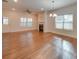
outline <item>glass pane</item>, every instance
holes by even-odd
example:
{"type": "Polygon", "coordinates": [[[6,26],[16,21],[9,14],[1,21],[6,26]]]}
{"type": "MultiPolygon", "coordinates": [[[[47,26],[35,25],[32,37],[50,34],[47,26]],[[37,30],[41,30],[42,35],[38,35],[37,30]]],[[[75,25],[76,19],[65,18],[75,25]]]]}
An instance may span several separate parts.
{"type": "Polygon", "coordinates": [[[28,22],[27,25],[29,27],[33,26],[32,25],[32,22],[28,22]]]}
{"type": "Polygon", "coordinates": [[[21,22],[26,22],[28,20],[25,18],[21,18],[21,22]]]}
{"type": "Polygon", "coordinates": [[[3,24],[8,24],[8,17],[3,17],[3,24]]]}
{"type": "Polygon", "coordinates": [[[63,29],[63,23],[56,23],[56,28],[61,29],[63,29]]]}
{"type": "Polygon", "coordinates": [[[69,22],[71,23],[64,23],[64,29],[72,30],[73,28],[73,23],[69,22]]]}
{"type": "Polygon", "coordinates": [[[24,22],[24,18],[21,18],[21,22],[24,22]]]}
{"type": "Polygon", "coordinates": [[[56,22],[63,22],[64,18],[63,16],[57,16],[55,19],[56,22]]]}
{"type": "Polygon", "coordinates": [[[28,18],[28,22],[32,22],[32,18],[28,18]]]}
{"type": "Polygon", "coordinates": [[[73,20],[73,15],[64,15],[64,22],[72,22],[73,20]]]}
{"type": "Polygon", "coordinates": [[[27,23],[21,22],[21,26],[27,26],[27,23]]]}
{"type": "Polygon", "coordinates": [[[27,18],[24,18],[24,22],[27,22],[27,18]]]}

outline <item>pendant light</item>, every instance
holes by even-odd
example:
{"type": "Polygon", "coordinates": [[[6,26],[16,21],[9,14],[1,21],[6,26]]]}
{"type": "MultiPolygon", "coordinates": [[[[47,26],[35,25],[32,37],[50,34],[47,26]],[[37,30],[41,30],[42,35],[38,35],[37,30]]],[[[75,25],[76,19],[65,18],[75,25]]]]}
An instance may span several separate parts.
{"type": "Polygon", "coordinates": [[[52,11],[49,16],[52,17],[56,17],[57,15],[58,14],[54,13],[54,5],[55,1],[52,1],[53,7],[52,6],[52,11]]]}

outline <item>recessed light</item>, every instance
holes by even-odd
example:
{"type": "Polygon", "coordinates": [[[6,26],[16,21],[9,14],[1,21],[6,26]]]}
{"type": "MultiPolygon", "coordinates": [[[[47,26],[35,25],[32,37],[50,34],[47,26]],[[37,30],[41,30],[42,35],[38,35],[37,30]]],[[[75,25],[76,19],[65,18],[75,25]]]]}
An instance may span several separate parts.
{"type": "Polygon", "coordinates": [[[51,12],[49,16],[52,17],[53,16],[51,12]]]}
{"type": "Polygon", "coordinates": [[[18,2],[18,0],[14,0],[14,2],[18,2]]]}
{"type": "Polygon", "coordinates": [[[13,8],[11,9],[14,11],[17,9],[13,8]]]}

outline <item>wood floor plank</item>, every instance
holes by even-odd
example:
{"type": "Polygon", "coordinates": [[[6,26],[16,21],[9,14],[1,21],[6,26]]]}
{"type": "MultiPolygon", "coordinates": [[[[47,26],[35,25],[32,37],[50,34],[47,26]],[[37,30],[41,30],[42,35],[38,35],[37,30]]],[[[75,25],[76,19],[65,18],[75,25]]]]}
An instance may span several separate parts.
{"type": "Polygon", "coordinates": [[[75,48],[76,44],[76,39],[72,38],[74,39],[71,38],[58,35],[50,33],[46,33],[35,31],[30,31],[26,32],[22,32],[8,33],[3,33],[3,59],[62,59],[60,58],[65,59],[76,59],[76,46],[75,48]]]}

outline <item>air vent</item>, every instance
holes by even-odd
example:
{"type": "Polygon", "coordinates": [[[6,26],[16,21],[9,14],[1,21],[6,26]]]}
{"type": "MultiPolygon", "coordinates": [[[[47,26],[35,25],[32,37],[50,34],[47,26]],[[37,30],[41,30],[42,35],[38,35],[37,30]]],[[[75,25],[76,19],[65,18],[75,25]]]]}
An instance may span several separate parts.
{"type": "Polygon", "coordinates": [[[1,0],[4,2],[8,2],[8,0],[1,0]]]}

